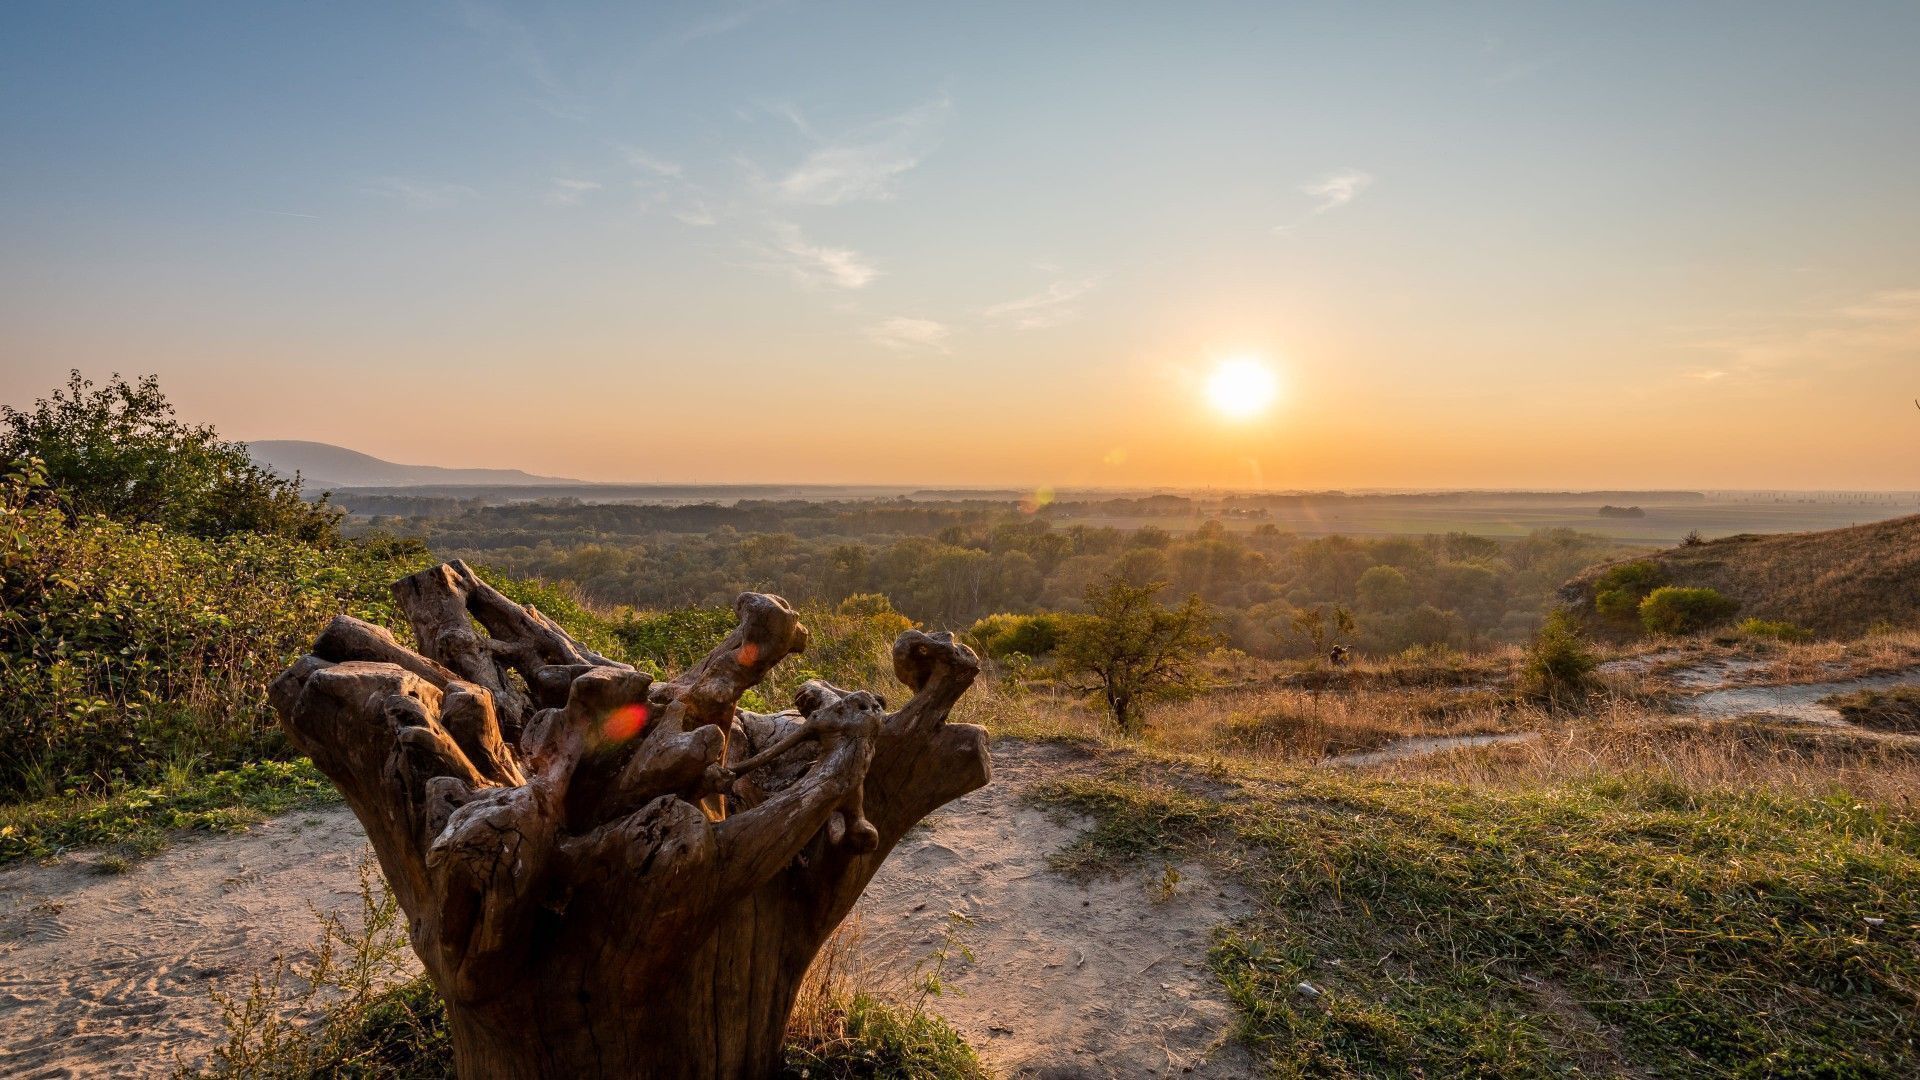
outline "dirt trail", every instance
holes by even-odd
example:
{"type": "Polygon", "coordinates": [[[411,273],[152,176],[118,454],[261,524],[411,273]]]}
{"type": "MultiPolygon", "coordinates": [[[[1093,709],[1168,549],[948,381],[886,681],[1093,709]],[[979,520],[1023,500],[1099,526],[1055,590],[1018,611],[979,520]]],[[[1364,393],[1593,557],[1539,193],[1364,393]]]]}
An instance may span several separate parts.
{"type": "MultiPolygon", "coordinates": [[[[1076,752],[1047,746],[996,746],[996,783],[948,807],[902,841],[861,903],[858,950],[877,977],[903,982],[943,943],[950,922],[974,959],[950,959],[943,978],[949,990],[928,1005],[952,1021],[998,1072],[1014,1076],[1121,1077],[1175,1074],[1238,1076],[1251,1071],[1242,1052],[1223,1041],[1232,1015],[1204,961],[1211,930],[1243,909],[1238,896],[1199,867],[1183,866],[1170,895],[1140,876],[1076,884],[1046,869],[1047,856],[1072,839],[1077,827],[1018,804],[1017,792],[1033,780],[1078,760],[1076,752]]],[[[220,1036],[220,1017],[208,991],[218,983],[233,987],[280,955],[299,954],[318,934],[314,908],[356,910],[364,836],[347,810],[290,814],[241,834],[182,842],[118,875],[99,875],[84,857],[0,871],[0,1077],[166,1076],[177,1060],[198,1060],[220,1036]]]]}

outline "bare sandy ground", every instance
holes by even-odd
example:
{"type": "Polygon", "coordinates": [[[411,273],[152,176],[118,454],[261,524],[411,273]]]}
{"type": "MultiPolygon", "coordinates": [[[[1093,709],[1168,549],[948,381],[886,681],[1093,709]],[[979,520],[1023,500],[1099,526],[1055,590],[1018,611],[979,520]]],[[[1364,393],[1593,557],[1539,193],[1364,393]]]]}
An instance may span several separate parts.
{"type": "MultiPolygon", "coordinates": [[[[945,992],[927,1003],[954,1023],[998,1073],[1033,1077],[1240,1076],[1252,1071],[1243,1053],[1224,1041],[1231,1014],[1204,962],[1211,930],[1241,911],[1242,899],[1199,867],[1182,866],[1177,885],[1133,877],[1075,883],[1047,869],[1047,857],[1073,838],[1075,826],[1018,804],[1017,791],[1048,770],[1070,765],[1074,753],[1048,747],[996,747],[996,782],[951,806],[904,839],[868,891],[858,918],[858,951],[877,978],[905,984],[952,935],[973,957],[953,954],[944,971],[945,992]]],[[[237,988],[279,956],[300,954],[319,932],[315,909],[356,911],[364,836],[349,812],[338,809],[284,816],[239,835],[185,841],[117,876],[96,873],[85,856],[0,871],[0,1077],[165,1076],[177,1062],[199,1060],[221,1036],[220,1014],[208,991],[219,984],[237,988]]]]}

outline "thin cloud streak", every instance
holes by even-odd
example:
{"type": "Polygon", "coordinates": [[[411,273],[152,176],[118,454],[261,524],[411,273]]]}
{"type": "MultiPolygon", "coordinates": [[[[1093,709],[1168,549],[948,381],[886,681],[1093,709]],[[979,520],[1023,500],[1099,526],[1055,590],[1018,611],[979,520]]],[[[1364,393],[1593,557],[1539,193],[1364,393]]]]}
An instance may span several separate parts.
{"type": "Polygon", "coordinates": [[[406,177],[390,176],[377,179],[366,185],[364,189],[367,193],[399,201],[414,209],[425,210],[445,209],[478,198],[480,193],[467,185],[422,180],[406,177]]]}
{"type": "Polygon", "coordinates": [[[1061,325],[1079,317],[1079,311],[1070,305],[1097,285],[1094,279],[1056,280],[1045,291],[1026,297],[990,306],[981,311],[988,320],[1010,322],[1021,330],[1041,329],[1061,325]]]}
{"type": "Polygon", "coordinates": [[[690,25],[666,38],[667,45],[682,47],[702,39],[724,35],[745,26],[760,15],[781,6],[784,0],[771,0],[745,6],[690,25]]]}
{"type": "MultiPolygon", "coordinates": [[[[895,181],[921,163],[934,147],[933,131],[951,107],[949,100],[943,97],[879,121],[812,151],[804,160],[773,184],[774,195],[782,202],[805,205],[829,206],[861,201],[884,200],[895,197],[895,181]]],[[[795,109],[787,117],[805,134],[813,129],[795,109]]]]}
{"type": "Polygon", "coordinates": [[[1316,197],[1320,200],[1311,213],[1318,214],[1346,205],[1351,202],[1373,184],[1375,178],[1370,174],[1354,168],[1342,168],[1299,187],[1302,193],[1316,197]]]}
{"type": "Polygon", "coordinates": [[[867,336],[878,345],[898,351],[912,351],[923,350],[946,354],[952,352],[947,343],[951,333],[950,327],[932,320],[906,317],[893,317],[867,328],[867,336]]]}
{"type": "Polygon", "coordinates": [[[556,177],[552,181],[544,201],[553,206],[570,206],[577,205],[590,193],[601,189],[603,185],[597,181],[562,177],[556,177]]]}
{"type": "Polygon", "coordinates": [[[836,248],[810,243],[798,227],[790,223],[776,223],[773,228],[774,241],[772,250],[780,257],[778,261],[799,281],[810,286],[828,285],[850,290],[863,288],[879,276],[879,271],[859,253],[850,249],[836,248]]]}

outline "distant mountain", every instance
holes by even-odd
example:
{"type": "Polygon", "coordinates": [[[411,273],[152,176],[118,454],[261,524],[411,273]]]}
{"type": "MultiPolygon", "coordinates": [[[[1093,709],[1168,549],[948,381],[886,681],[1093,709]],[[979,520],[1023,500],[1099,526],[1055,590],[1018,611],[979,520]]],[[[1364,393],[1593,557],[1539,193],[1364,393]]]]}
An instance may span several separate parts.
{"type": "Polygon", "coordinates": [[[397,464],[336,445],[300,440],[264,440],[247,444],[254,462],[282,476],[302,475],[303,489],[310,495],[335,488],[412,486],[417,485],[475,485],[512,486],[546,484],[575,484],[584,482],[563,478],[540,476],[512,469],[452,468],[438,466],[397,464]]]}

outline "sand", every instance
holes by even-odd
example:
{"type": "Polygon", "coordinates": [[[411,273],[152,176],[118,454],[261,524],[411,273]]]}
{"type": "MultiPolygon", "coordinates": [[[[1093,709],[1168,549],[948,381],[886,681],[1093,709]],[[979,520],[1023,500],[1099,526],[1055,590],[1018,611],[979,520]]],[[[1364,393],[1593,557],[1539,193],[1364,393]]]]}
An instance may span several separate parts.
{"type": "MultiPolygon", "coordinates": [[[[874,981],[904,987],[949,943],[943,993],[926,1004],[953,1022],[998,1074],[1035,1077],[1238,1076],[1252,1072],[1243,1052],[1225,1041],[1232,1014],[1204,961],[1212,930],[1244,911],[1245,899],[1203,867],[1182,865],[1170,890],[1162,871],[1076,883],[1047,868],[1047,857],[1072,839],[1079,825],[1019,804],[1018,792],[1040,775],[1078,763],[1076,752],[1059,748],[997,745],[995,784],[945,808],[901,842],[861,902],[853,948],[874,981]]],[[[358,866],[366,851],[364,836],[349,811],[334,809],[281,816],[238,835],[187,839],[120,874],[99,874],[86,854],[0,871],[0,1077],[165,1076],[179,1063],[201,1061],[223,1032],[212,988],[240,989],[278,957],[300,955],[318,935],[317,910],[358,911],[358,866]]]]}

